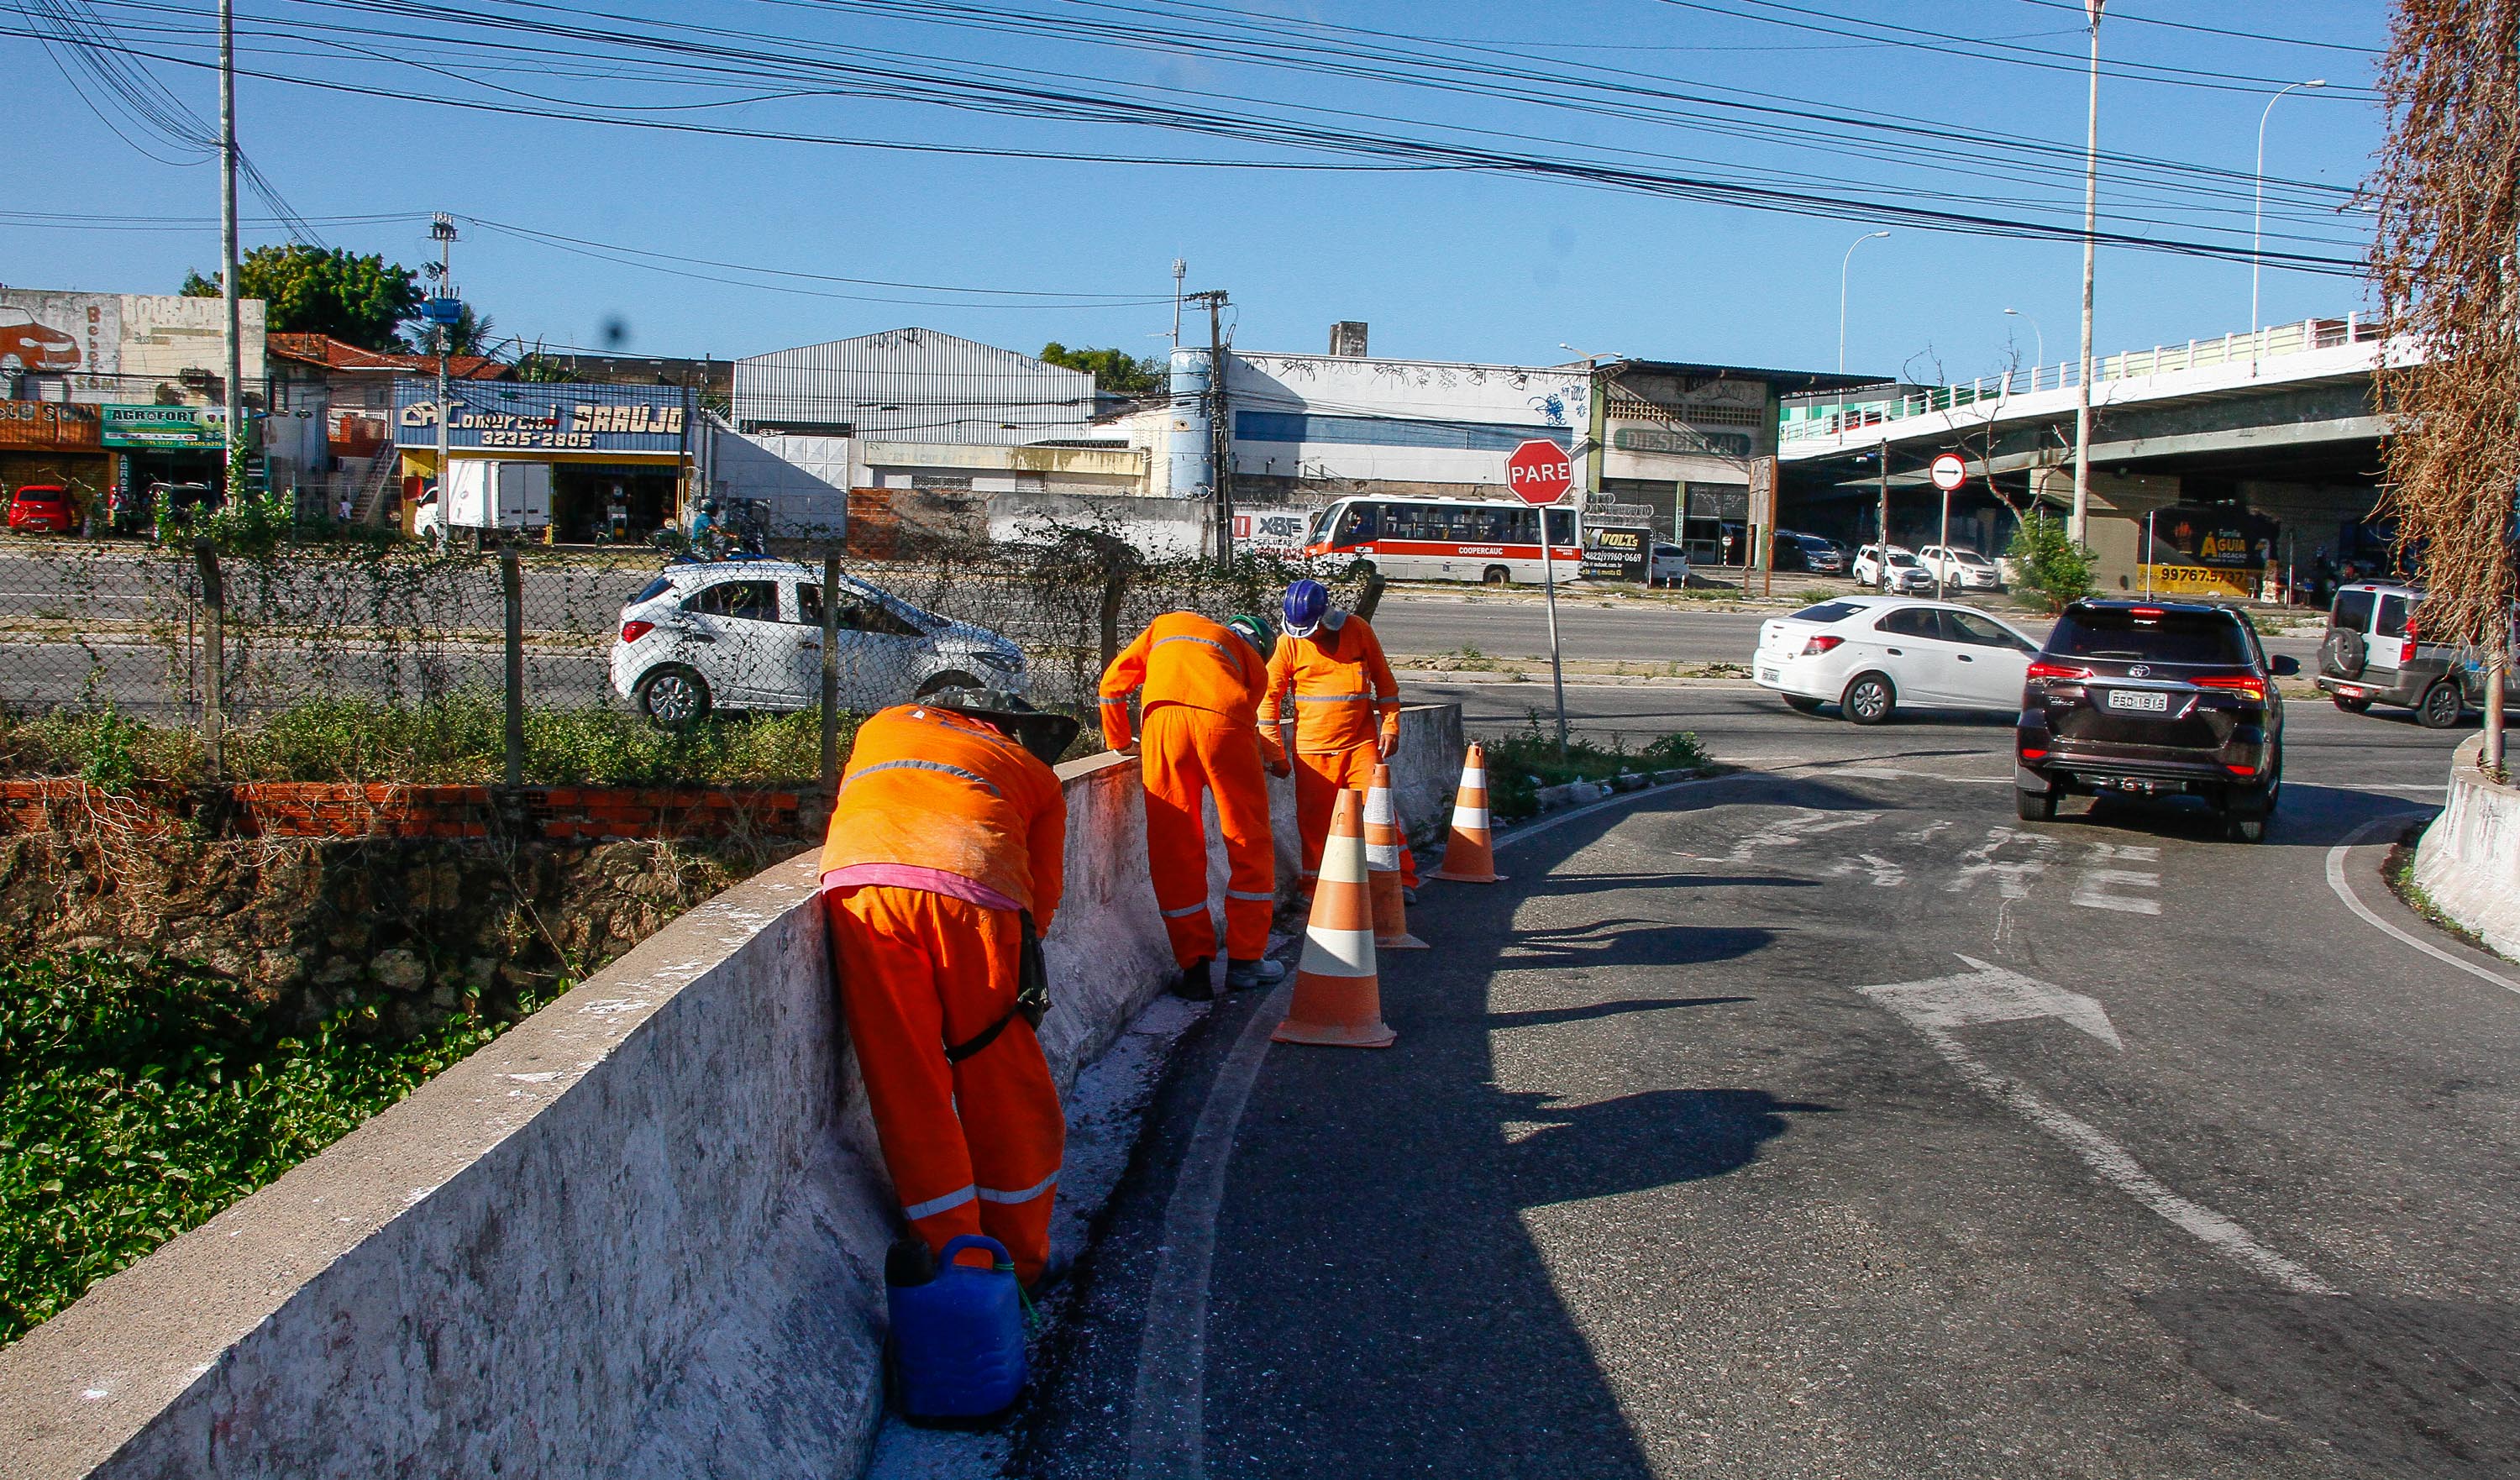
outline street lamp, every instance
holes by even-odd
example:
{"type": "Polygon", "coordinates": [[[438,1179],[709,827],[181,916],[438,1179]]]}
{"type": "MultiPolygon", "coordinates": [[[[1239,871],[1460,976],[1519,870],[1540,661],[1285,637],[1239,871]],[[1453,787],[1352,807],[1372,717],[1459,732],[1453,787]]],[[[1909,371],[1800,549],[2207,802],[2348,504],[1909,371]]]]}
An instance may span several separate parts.
{"type": "Polygon", "coordinates": [[[2265,140],[2267,123],[2275,102],[2294,90],[2321,88],[2326,85],[2325,79],[2312,79],[2284,87],[2272,97],[2262,112],[2257,143],[2255,197],[2253,208],[2252,266],[2252,318],[2253,357],[2256,337],[2260,325],[2260,277],[2262,269],[2261,250],[2265,140]]]}
{"type": "Polygon", "coordinates": [[[1845,371],[1845,359],[1848,291],[1848,273],[1853,252],[1864,241],[1889,237],[1892,233],[1884,228],[1858,238],[1848,248],[1841,266],[1841,310],[1837,368],[1841,377],[1845,371]]]}
{"type": "Polygon", "coordinates": [[[2035,317],[2014,308],[2006,307],[2002,311],[2008,316],[2022,317],[2033,326],[2037,348],[2030,389],[2035,391],[2038,367],[2044,363],[2044,331],[2035,317]]]}

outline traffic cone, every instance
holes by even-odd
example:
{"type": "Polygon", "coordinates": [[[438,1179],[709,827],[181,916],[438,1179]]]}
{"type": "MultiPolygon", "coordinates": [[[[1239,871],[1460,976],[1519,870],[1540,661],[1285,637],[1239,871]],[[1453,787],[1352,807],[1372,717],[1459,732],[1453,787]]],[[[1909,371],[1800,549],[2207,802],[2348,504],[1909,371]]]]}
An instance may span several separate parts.
{"type": "Polygon", "coordinates": [[[1384,1048],[1396,1041],[1396,1034],[1381,1021],[1372,912],[1362,830],[1363,796],[1349,787],[1336,800],[1287,1015],[1271,1035],[1278,1041],[1320,1046],[1384,1048]]]}
{"type": "Polygon", "coordinates": [[[1468,747],[1442,867],[1430,877],[1456,881],[1487,883],[1500,882],[1506,877],[1495,871],[1488,806],[1484,747],[1473,740],[1468,747]]]}
{"type": "Polygon", "coordinates": [[[1402,835],[1389,765],[1376,764],[1364,805],[1364,836],[1366,863],[1370,880],[1376,951],[1430,949],[1426,943],[1411,934],[1407,922],[1401,865],[1402,835]]]}

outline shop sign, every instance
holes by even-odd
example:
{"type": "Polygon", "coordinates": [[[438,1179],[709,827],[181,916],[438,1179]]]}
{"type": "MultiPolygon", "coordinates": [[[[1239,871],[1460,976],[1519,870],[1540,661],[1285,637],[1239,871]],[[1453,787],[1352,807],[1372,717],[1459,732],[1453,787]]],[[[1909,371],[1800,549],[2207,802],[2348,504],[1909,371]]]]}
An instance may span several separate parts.
{"type": "Polygon", "coordinates": [[[100,408],[101,444],[108,447],[220,451],[226,443],[226,417],[223,408],[172,405],[108,405],[100,408]]]}
{"type": "Polygon", "coordinates": [[[1298,557],[1302,554],[1316,511],[1281,509],[1246,513],[1238,512],[1233,516],[1235,541],[1238,548],[1287,558],[1298,557]]]}
{"type": "Polygon", "coordinates": [[[2254,599],[2258,582],[2256,569],[2242,570],[2195,565],[2154,564],[2142,569],[2139,579],[2152,593],[2165,597],[2189,597],[2254,599]]]}
{"type": "Polygon", "coordinates": [[[1651,530],[1645,528],[1587,526],[1583,558],[1583,575],[1589,579],[1643,582],[1646,578],[1646,564],[1652,542],[1651,530]]]}
{"type": "Polygon", "coordinates": [[[101,446],[96,407],[86,405],[19,401],[0,401],[0,447],[30,450],[88,451],[101,446]]]}
{"type": "MultiPolygon", "coordinates": [[[[452,386],[444,417],[449,450],[610,452],[678,455],[685,449],[685,393],[681,388],[594,384],[475,381],[452,386]]],[[[417,449],[434,448],[438,439],[440,412],[433,380],[399,379],[395,388],[394,441],[401,447],[417,449]]]]}

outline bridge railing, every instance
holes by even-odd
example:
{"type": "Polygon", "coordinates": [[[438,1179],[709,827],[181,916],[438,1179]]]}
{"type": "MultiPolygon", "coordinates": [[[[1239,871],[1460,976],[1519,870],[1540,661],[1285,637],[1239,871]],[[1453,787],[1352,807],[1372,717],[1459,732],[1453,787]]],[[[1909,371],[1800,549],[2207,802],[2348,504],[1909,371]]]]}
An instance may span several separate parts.
{"type": "MultiPolygon", "coordinates": [[[[2341,317],[2318,318],[2242,333],[2099,357],[2094,360],[2093,384],[2229,364],[2257,363],[2300,353],[2380,339],[2382,327],[2357,313],[2341,317]]],[[[1779,441],[1790,442],[1837,437],[1870,426],[2022,395],[2070,388],[2080,382],[2080,362],[2027,366],[2008,375],[1929,387],[1898,397],[1815,408],[1816,415],[1784,422],[1779,428],[1779,441]]]]}

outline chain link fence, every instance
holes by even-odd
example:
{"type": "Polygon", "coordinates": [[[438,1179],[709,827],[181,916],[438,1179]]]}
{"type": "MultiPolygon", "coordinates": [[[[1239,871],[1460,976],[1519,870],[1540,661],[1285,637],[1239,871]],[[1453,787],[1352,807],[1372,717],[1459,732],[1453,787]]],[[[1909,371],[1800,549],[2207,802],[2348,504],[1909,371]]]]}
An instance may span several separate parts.
{"type": "Polygon", "coordinates": [[[1225,572],[1202,561],[1149,561],[1107,529],[1044,525],[1012,540],[927,540],[878,565],[822,558],[715,561],[608,560],[531,547],[483,553],[429,552],[404,544],[283,545],[260,551],[68,542],[0,549],[0,761],[26,775],[52,759],[41,740],[76,730],[90,751],[96,723],[137,728],[202,778],[372,779],[418,780],[719,780],[730,763],[749,779],[805,782],[824,774],[853,716],[951,687],[1002,688],[1090,719],[1098,678],[1113,652],[1158,612],[1270,612],[1299,567],[1257,556],[1225,572]],[[413,758],[429,744],[462,748],[472,769],[413,758]],[[672,776],[676,753],[713,775],[672,776]]]}

